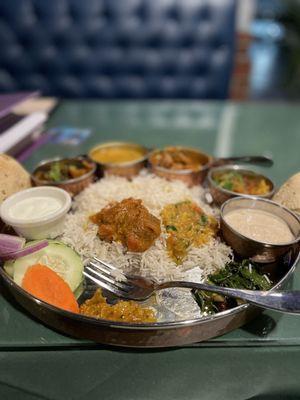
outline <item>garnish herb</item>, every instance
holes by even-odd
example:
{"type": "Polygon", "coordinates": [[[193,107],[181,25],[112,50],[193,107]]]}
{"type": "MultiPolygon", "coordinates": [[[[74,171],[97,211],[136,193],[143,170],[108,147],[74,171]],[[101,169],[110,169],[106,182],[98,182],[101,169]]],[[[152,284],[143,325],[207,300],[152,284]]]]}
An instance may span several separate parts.
{"type": "Polygon", "coordinates": [[[167,225],[166,228],[167,231],[177,231],[177,228],[173,225],[167,225]]]}
{"type": "Polygon", "coordinates": [[[202,216],[201,214],[200,221],[200,225],[206,226],[205,225],[207,224],[208,220],[207,216],[203,214],[202,216]]]}

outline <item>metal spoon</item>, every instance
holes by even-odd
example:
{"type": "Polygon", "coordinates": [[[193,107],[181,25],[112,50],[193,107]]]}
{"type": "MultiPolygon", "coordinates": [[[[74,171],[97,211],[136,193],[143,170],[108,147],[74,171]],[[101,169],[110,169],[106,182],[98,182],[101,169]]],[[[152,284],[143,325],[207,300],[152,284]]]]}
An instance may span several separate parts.
{"type": "Polygon", "coordinates": [[[212,163],[214,167],[215,166],[222,165],[234,163],[244,163],[258,165],[265,167],[270,167],[273,165],[273,161],[271,158],[264,156],[237,156],[239,157],[234,157],[218,158],[214,159],[212,163]]]}

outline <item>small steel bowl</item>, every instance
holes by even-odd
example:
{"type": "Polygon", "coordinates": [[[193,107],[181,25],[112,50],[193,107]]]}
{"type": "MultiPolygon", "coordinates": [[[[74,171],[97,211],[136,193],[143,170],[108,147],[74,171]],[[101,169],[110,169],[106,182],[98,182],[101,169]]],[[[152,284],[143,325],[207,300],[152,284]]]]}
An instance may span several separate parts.
{"type": "Polygon", "coordinates": [[[273,182],[267,177],[251,170],[246,169],[242,166],[234,165],[228,165],[226,166],[222,166],[214,167],[210,169],[207,175],[207,181],[209,190],[216,205],[220,206],[226,201],[232,198],[237,197],[260,198],[271,199],[275,191],[275,187],[273,182]],[[239,173],[265,179],[271,188],[269,192],[263,195],[254,195],[238,193],[221,187],[214,181],[213,177],[216,172],[229,172],[231,171],[238,171],[239,173]]]}
{"type": "Polygon", "coordinates": [[[128,178],[129,179],[134,176],[138,175],[141,170],[146,167],[146,161],[148,156],[149,150],[146,148],[138,144],[126,142],[107,142],[96,146],[91,149],[88,154],[89,158],[95,162],[98,166],[101,174],[115,175],[128,178]],[[120,147],[136,149],[140,151],[142,155],[138,158],[132,161],[125,162],[111,163],[107,163],[101,162],[95,157],[95,153],[99,150],[112,147],[120,147]]]}
{"type": "Polygon", "coordinates": [[[167,150],[168,148],[160,149],[155,150],[150,154],[148,159],[150,168],[153,173],[160,177],[164,178],[168,180],[179,180],[185,182],[189,187],[201,184],[205,180],[207,173],[212,164],[213,160],[212,156],[209,155],[197,149],[188,147],[178,146],[170,146],[169,148],[175,148],[179,150],[184,150],[193,153],[199,161],[199,166],[196,170],[188,169],[177,170],[175,169],[169,169],[155,164],[154,159],[157,153],[161,152],[163,150],[167,150]]]}
{"type": "Polygon", "coordinates": [[[286,208],[270,200],[258,198],[236,197],[226,201],[221,207],[220,222],[222,236],[227,244],[240,256],[244,258],[248,258],[255,262],[262,263],[274,263],[284,256],[288,256],[298,251],[299,251],[300,239],[300,219],[292,212],[286,208]],[[229,225],[224,218],[228,212],[238,209],[246,209],[252,208],[265,211],[277,216],[286,222],[295,238],[293,241],[281,244],[273,244],[257,241],[247,237],[240,233],[229,225]]]}
{"type": "Polygon", "coordinates": [[[93,161],[89,160],[88,161],[91,165],[91,170],[85,174],[77,178],[70,179],[56,182],[47,181],[38,179],[35,175],[36,172],[41,169],[47,169],[53,162],[62,161],[82,160],[87,158],[80,156],[79,157],[69,158],[61,158],[59,157],[43,161],[39,163],[31,175],[32,182],[36,186],[55,186],[66,190],[72,197],[78,194],[96,180],[96,172],[97,166],[93,161]]]}

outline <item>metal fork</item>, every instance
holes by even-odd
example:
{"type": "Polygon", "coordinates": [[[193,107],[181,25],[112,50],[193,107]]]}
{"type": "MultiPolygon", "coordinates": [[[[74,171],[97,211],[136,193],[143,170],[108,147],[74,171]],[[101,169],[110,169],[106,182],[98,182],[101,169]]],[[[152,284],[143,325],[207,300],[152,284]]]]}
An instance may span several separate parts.
{"type": "Polygon", "coordinates": [[[83,274],[88,278],[101,287],[111,292],[119,297],[132,300],[139,301],[145,300],[151,296],[154,292],[162,289],[179,287],[184,288],[197,289],[212,292],[231,297],[242,299],[259,307],[283,312],[300,314],[300,290],[290,291],[278,291],[274,292],[250,290],[228,288],[216,286],[204,283],[198,283],[183,281],[170,281],[159,283],[142,277],[127,275],[114,266],[97,258],[92,258],[86,266],[83,274]]]}

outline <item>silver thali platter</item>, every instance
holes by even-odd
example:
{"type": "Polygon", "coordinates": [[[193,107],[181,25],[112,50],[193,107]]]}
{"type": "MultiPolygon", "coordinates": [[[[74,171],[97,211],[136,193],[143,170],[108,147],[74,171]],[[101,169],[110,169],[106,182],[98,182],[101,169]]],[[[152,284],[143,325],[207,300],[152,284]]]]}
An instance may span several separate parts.
{"type": "MultiPolygon", "coordinates": [[[[262,310],[249,304],[244,304],[211,316],[202,317],[180,321],[174,321],[143,324],[135,324],[103,320],[72,313],[50,305],[36,298],[17,285],[1,266],[0,273],[5,285],[16,301],[31,314],[48,326],[60,332],[76,338],[88,339],[103,344],[127,347],[146,348],[156,348],[181,346],[203,341],[225,334],[242,326],[257,316],[262,310]]],[[[300,249],[293,254],[289,254],[282,266],[284,271],[278,281],[271,290],[281,289],[285,287],[291,278],[300,259],[300,249]]]]}

